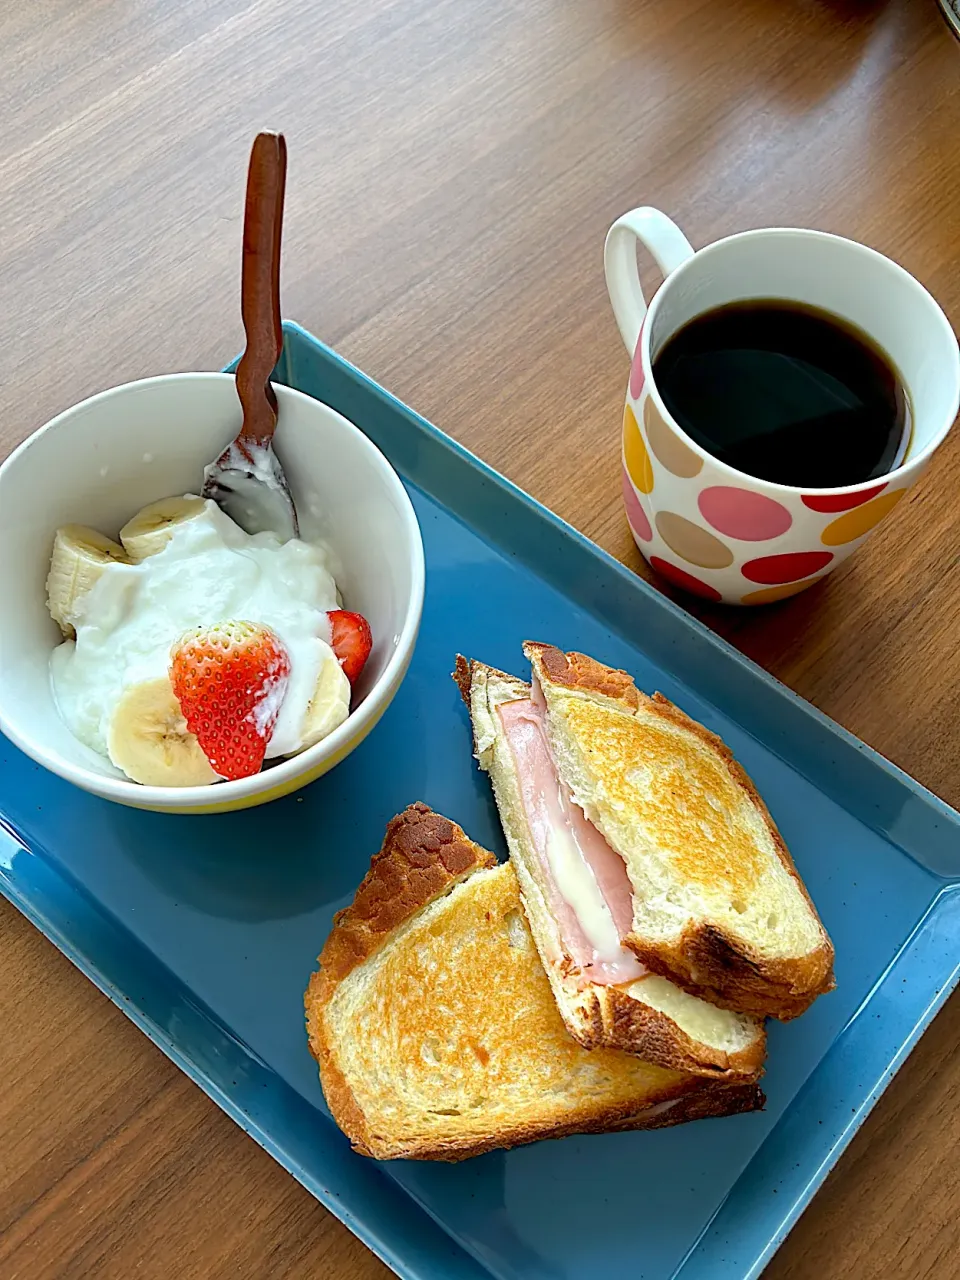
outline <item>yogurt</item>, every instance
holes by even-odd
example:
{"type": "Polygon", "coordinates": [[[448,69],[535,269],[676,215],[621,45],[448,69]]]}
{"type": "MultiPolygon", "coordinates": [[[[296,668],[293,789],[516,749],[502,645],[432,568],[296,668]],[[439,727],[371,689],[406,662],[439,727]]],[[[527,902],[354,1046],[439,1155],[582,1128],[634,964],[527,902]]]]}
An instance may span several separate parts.
{"type": "Polygon", "coordinates": [[[174,527],[164,549],[136,564],[110,563],[85,597],[74,640],[65,640],[51,655],[51,678],[58,709],[68,728],[87,746],[107,757],[110,724],[123,692],[138,682],[167,675],[172,645],[187,631],[231,620],[243,620],[266,625],[281,639],[290,660],[289,681],[266,752],[267,758],[289,755],[303,748],[304,720],[324,661],[334,660],[327,612],[338,608],[336,584],[327,566],[327,553],[321,545],[294,539],[283,541],[274,533],[247,534],[209,498],[196,516],[174,527]]]}

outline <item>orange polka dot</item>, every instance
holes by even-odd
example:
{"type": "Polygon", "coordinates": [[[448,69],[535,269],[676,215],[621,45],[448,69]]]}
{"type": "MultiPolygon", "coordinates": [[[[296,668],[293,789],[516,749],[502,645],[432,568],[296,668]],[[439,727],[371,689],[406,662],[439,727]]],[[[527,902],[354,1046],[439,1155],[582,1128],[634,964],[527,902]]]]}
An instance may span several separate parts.
{"type": "Polygon", "coordinates": [[[623,417],[623,452],[624,464],[637,490],[645,495],[653,491],[654,479],[652,465],[635,416],[631,406],[626,404],[623,417]]]}
{"type": "Polygon", "coordinates": [[[808,588],[821,579],[815,578],[808,578],[802,581],[789,583],[753,591],[747,593],[741,597],[741,603],[747,605],[757,605],[775,602],[788,598],[808,588]]]}
{"type": "Polygon", "coordinates": [[[879,521],[898,503],[905,493],[905,488],[881,494],[881,495],[841,516],[826,526],[821,535],[821,542],[827,546],[839,546],[862,536],[874,528],[879,521]]]}

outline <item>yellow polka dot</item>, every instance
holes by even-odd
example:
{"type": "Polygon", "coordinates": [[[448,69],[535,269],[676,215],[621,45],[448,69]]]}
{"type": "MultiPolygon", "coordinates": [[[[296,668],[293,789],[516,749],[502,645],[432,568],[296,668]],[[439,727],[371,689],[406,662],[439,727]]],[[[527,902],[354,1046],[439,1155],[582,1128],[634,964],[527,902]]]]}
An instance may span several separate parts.
{"type": "Polygon", "coordinates": [[[862,536],[871,530],[899,501],[905,493],[904,488],[884,493],[870,501],[844,514],[827,525],[821,535],[822,544],[829,546],[839,546],[862,536]]]}
{"type": "Polygon", "coordinates": [[[623,453],[625,466],[637,490],[645,494],[652,492],[654,485],[652,465],[635,416],[631,406],[627,403],[623,417],[623,453]]]}
{"type": "Polygon", "coordinates": [[[741,604],[756,605],[774,602],[788,598],[806,589],[820,579],[810,578],[805,580],[778,585],[749,592],[741,598],[741,604]]]}

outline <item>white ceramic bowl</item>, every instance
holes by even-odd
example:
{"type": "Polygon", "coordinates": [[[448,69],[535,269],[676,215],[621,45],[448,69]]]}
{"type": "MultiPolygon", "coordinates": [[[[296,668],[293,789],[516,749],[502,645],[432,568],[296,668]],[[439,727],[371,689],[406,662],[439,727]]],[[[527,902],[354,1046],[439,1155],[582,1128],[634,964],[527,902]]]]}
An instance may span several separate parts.
{"type": "Polygon", "coordinates": [[[332,567],[346,607],[360,612],[370,621],[375,647],[356,689],[357,706],[342,725],[316,745],[249,778],[202,787],[164,788],[137,785],[73,737],[61,720],[51,692],[48,657],[62,638],[46,609],[45,584],[54,530],[64,523],[83,523],[112,536],[143,505],[169,495],[199,491],[203,469],[239,431],[241,415],[232,375],[184,372],[118,386],[68,409],[30,437],[0,467],[0,730],[39,764],[96,795],[131,806],[184,813],[219,812],[260,804],[302,787],[340,762],[371,730],[396,693],[411,658],[420,621],[424,587],[423,547],[414,510],[398,477],[379,450],[354,425],[328,407],[296,391],[278,385],[279,417],[276,446],[297,503],[303,538],[322,538],[333,553],[332,567]]]}

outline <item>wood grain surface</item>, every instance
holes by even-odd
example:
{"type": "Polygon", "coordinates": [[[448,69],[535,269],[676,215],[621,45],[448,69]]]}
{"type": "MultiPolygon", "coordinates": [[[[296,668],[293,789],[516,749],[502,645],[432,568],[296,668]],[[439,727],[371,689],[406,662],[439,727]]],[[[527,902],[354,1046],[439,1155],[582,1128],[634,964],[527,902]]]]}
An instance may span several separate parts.
{"type": "MultiPolygon", "coordinates": [[[[604,292],[600,253],[608,223],[635,203],[654,203],[675,217],[696,244],[748,226],[804,224],[859,238],[899,260],[931,289],[960,328],[960,52],[933,0],[468,0],[255,0],[39,0],[0,8],[0,454],[66,405],[110,384],[161,371],[218,367],[240,348],[239,281],[242,202],[247,151],[258,128],[283,129],[290,151],[284,247],[283,309],[642,574],[619,504],[618,437],[627,363],[604,292]]],[[[0,1277],[34,1280],[227,1277],[374,1279],[387,1270],[172,1066],[10,906],[0,907],[0,1277]]],[[[860,553],[814,590],[760,613],[693,610],[777,676],[952,803],[960,805],[960,501],[960,433],[953,433],[927,476],[860,553]]],[[[773,1280],[951,1280],[960,1267],[960,1002],[954,997],[918,1047],[766,1273],[773,1280]]]]}

